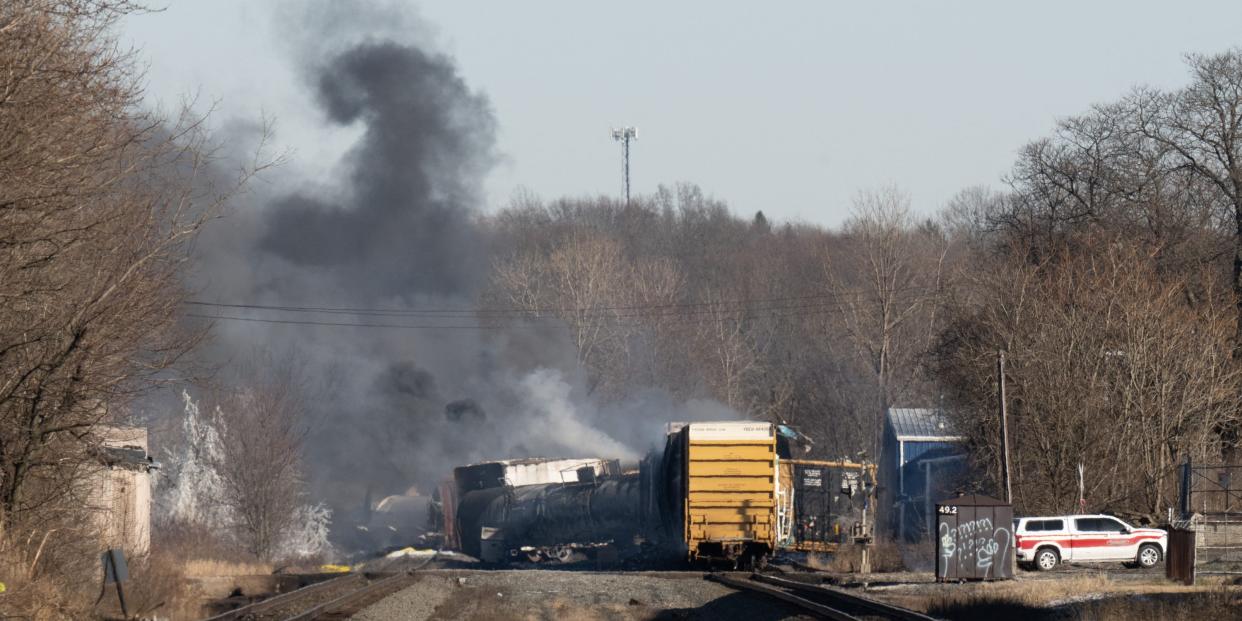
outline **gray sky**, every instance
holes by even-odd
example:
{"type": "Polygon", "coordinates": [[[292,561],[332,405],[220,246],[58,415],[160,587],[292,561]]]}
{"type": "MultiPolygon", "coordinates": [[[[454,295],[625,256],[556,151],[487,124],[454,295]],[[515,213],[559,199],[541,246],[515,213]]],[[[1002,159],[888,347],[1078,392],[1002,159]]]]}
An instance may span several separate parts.
{"type": "MultiPolygon", "coordinates": [[[[634,192],[649,193],[660,183],[691,180],[744,214],[761,209],[773,217],[836,225],[848,214],[850,199],[858,189],[893,181],[910,192],[919,211],[932,212],[964,186],[999,183],[1022,143],[1047,133],[1055,119],[1116,98],[1138,83],[1173,88],[1186,82],[1182,52],[1216,52],[1242,43],[1242,2],[1069,2],[1053,1],[829,2],[478,2],[440,0],[390,12],[358,9],[359,19],[340,29],[419,42],[455,57],[465,80],[490,98],[498,121],[501,161],[487,182],[489,206],[503,205],[519,186],[545,197],[620,193],[620,148],[609,136],[610,127],[626,124],[640,129],[631,154],[634,192]],[[396,17],[402,12],[418,15],[417,23],[396,17]]],[[[164,12],[127,18],[122,35],[148,62],[148,95],[166,107],[195,92],[201,105],[217,102],[216,118],[275,116],[278,144],[294,150],[294,166],[311,174],[328,170],[353,138],[348,130],[327,130],[302,90],[291,59],[295,49],[316,42],[296,41],[298,4],[173,0],[164,12]]]]}

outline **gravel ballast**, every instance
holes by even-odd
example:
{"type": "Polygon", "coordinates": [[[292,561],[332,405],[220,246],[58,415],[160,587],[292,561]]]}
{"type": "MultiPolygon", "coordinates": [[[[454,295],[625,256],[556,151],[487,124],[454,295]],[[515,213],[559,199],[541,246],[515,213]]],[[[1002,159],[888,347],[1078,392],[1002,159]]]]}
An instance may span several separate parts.
{"type": "Polygon", "coordinates": [[[634,572],[628,573],[532,570],[473,571],[469,570],[433,570],[419,573],[422,577],[416,584],[365,609],[352,618],[364,621],[383,621],[539,619],[619,619],[630,620],[671,619],[760,621],[809,618],[787,604],[758,595],[743,593],[703,579],[703,574],[695,572],[634,572]]]}

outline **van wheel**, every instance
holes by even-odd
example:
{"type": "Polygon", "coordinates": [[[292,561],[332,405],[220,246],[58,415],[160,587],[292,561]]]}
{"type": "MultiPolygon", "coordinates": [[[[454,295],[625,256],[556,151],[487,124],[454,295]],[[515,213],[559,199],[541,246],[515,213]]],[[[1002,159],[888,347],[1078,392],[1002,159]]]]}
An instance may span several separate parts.
{"type": "Polygon", "coordinates": [[[1137,562],[1138,566],[1145,569],[1155,566],[1162,559],[1162,554],[1158,546],[1151,544],[1146,544],[1140,547],[1137,557],[1137,562]]]}
{"type": "Polygon", "coordinates": [[[1037,550],[1034,561],[1034,566],[1041,571],[1048,571],[1053,569],[1060,563],[1059,555],[1054,548],[1045,547],[1037,550]]]}

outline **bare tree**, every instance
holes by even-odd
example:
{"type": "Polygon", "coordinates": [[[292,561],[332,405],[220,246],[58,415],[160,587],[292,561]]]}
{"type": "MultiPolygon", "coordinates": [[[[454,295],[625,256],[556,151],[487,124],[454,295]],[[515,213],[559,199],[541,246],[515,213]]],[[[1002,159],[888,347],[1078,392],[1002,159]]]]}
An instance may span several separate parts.
{"type": "Polygon", "coordinates": [[[494,272],[494,280],[501,292],[501,300],[514,308],[526,310],[532,318],[553,317],[561,319],[567,325],[579,362],[588,368],[596,370],[595,380],[602,379],[598,371],[615,362],[614,355],[620,348],[621,336],[617,322],[621,307],[625,305],[625,280],[628,269],[618,242],[586,229],[574,229],[546,253],[537,248],[527,248],[508,260],[498,263],[494,272]]]}
{"type": "Polygon", "coordinates": [[[1173,499],[1172,465],[1186,453],[1202,458],[1218,451],[1212,429],[1230,418],[1237,406],[1238,373],[1229,357],[1230,323],[1226,296],[1213,296],[1213,304],[1187,305],[1184,275],[1159,273],[1154,259],[1141,247],[1112,238],[1090,239],[1091,252],[1078,251],[1032,266],[1021,252],[993,268],[970,274],[970,297],[956,301],[940,346],[938,374],[956,406],[953,411],[981,463],[993,463],[997,448],[995,351],[1006,350],[1015,502],[1026,511],[1070,511],[1076,504],[1076,467],[1082,462],[1088,471],[1087,494],[1091,507],[1156,514],[1173,499]]]}
{"type": "Polygon", "coordinates": [[[579,363],[592,372],[592,386],[612,393],[634,374],[651,376],[650,369],[660,348],[650,337],[669,326],[672,310],[643,314],[637,311],[647,307],[666,307],[678,297],[681,283],[679,271],[670,260],[628,257],[623,243],[606,234],[578,224],[555,238],[554,243],[542,248],[535,244],[528,245],[494,267],[493,274],[494,296],[502,306],[524,311],[526,316],[536,319],[551,317],[561,320],[568,329],[579,363]]]}
{"type": "Polygon", "coordinates": [[[710,292],[712,296],[702,301],[704,305],[695,318],[696,331],[695,335],[697,358],[703,362],[707,382],[717,397],[727,405],[740,411],[753,412],[753,405],[747,384],[762,362],[761,353],[762,344],[752,329],[753,320],[743,308],[739,309],[736,299],[727,297],[730,293],[736,293],[736,288],[710,292]]]}
{"type": "Polygon", "coordinates": [[[1236,313],[1233,358],[1242,362],[1242,48],[1236,48],[1223,53],[1212,55],[1190,54],[1186,58],[1192,77],[1191,85],[1171,93],[1139,91],[1126,102],[1142,135],[1162,146],[1177,165],[1192,172],[1213,186],[1228,206],[1232,220],[1233,253],[1232,264],[1232,287],[1235,297],[1236,313]]]}
{"type": "Polygon", "coordinates": [[[854,213],[844,228],[845,240],[836,253],[826,253],[825,268],[838,320],[858,355],[866,363],[876,387],[877,404],[872,426],[876,432],[874,441],[878,443],[880,415],[896,402],[910,395],[919,377],[919,359],[936,334],[936,296],[942,287],[943,265],[949,243],[935,230],[919,230],[911,213],[909,196],[893,185],[860,192],[854,202],[854,213]]]}
{"type": "Polygon", "coordinates": [[[176,329],[182,296],[179,276],[192,238],[236,186],[203,183],[209,154],[200,122],[188,116],[176,127],[139,112],[140,87],[134,78],[130,57],[116,51],[109,29],[129,7],[126,3],[69,0],[12,4],[0,12],[0,175],[6,181],[0,188],[0,296],[6,310],[0,320],[0,519],[13,520],[70,492],[74,469],[68,466],[93,452],[91,428],[100,423],[119,419],[126,403],[195,344],[200,335],[176,329]]]}
{"type": "Polygon", "coordinates": [[[309,392],[293,363],[270,364],[270,357],[264,357],[269,361],[238,375],[250,378],[239,381],[235,387],[217,390],[213,412],[220,441],[220,452],[212,466],[221,478],[225,495],[221,500],[235,521],[237,536],[247,550],[263,561],[273,560],[283,535],[292,524],[303,498],[303,449],[309,428],[305,399],[309,392]]]}
{"type": "MultiPolygon", "coordinates": [[[[178,327],[182,299],[181,274],[193,237],[243,179],[223,180],[208,173],[211,153],[201,119],[187,114],[170,122],[141,111],[141,86],[133,57],[118,46],[112,31],[118,19],[135,8],[123,0],[33,0],[0,5],[0,236],[0,458],[0,550],[39,559],[32,583],[45,572],[63,572],[68,584],[86,584],[90,580],[72,560],[71,547],[91,541],[90,521],[77,519],[86,499],[80,482],[95,466],[103,436],[98,426],[125,422],[131,400],[156,384],[160,376],[196,345],[203,334],[178,327]]],[[[63,602],[62,617],[79,617],[71,602],[63,602]]],[[[57,593],[70,598],[76,588],[57,593]]]]}

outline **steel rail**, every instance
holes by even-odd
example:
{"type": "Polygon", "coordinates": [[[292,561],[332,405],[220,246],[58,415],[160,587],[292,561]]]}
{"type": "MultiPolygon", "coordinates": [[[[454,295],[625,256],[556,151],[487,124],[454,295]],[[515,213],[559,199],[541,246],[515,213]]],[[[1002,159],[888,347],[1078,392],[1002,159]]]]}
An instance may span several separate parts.
{"type": "Polygon", "coordinates": [[[773,588],[749,579],[736,578],[720,574],[708,574],[706,578],[736,589],[752,591],[778,599],[794,605],[821,618],[828,619],[832,621],[860,621],[859,618],[831,607],[800,597],[780,588],[773,588]]]}
{"type": "Polygon", "coordinates": [[[254,615],[308,596],[333,587],[355,581],[361,580],[363,576],[356,574],[348,574],[325,580],[291,591],[258,601],[206,619],[203,621],[234,621],[246,615],[254,615]]]}
{"type": "Polygon", "coordinates": [[[286,621],[313,621],[330,615],[348,611],[379,593],[384,593],[384,596],[390,595],[385,590],[397,587],[394,591],[403,588],[413,581],[414,575],[412,571],[388,576],[345,594],[337,598],[293,616],[287,618],[286,621]]]}
{"type": "Polygon", "coordinates": [[[812,593],[829,598],[849,607],[866,611],[868,615],[881,616],[898,621],[936,621],[935,618],[920,612],[857,595],[840,588],[823,585],[810,584],[776,577],[758,574],[753,574],[750,579],[804,593],[812,593]]]}

